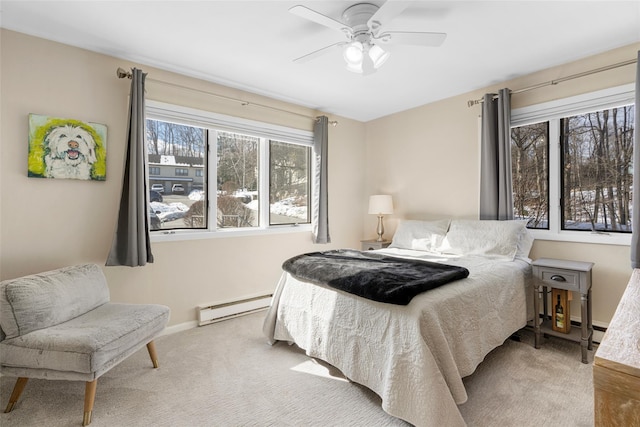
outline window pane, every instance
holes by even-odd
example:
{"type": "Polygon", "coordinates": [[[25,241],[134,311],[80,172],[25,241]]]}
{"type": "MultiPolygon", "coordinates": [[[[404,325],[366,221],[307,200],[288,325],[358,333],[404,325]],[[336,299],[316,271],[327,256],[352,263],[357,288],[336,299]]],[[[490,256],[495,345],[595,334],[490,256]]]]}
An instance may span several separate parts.
{"type": "Polygon", "coordinates": [[[258,161],[258,155],[259,139],[251,136],[219,131],[217,135],[217,185],[218,189],[217,202],[217,224],[219,228],[228,228],[255,227],[259,226],[258,161]]]}
{"type": "Polygon", "coordinates": [[[631,232],[632,172],[634,117],[633,105],[568,117],[561,120],[562,138],[563,181],[562,212],[562,229],[597,231],[631,232]]]}
{"type": "Polygon", "coordinates": [[[516,219],[528,219],[527,228],[548,229],[549,200],[548,149],[549,145],[548,140],[548,122],[534,124],[511,128],[511,145],[512,167],[514,214],[516,219]]]}
{"type": "Polygon", "coordinates": [[[310,147],[275,141],[270,141],[270,160],[269,164],[270,192],[269,196],[270,208],[270,225],[287,224],[309,223],[309,203],[310,147]]]}
{"type": "Polygon", "coordinates": [[[156,120],[146,120],[146,138],[149,169],[153,171],[149,179],[149,184],[152,194],[150,206],[151,226],[152,230],[207,228],[207,221],[205,209],[206,203],[206,173],[197,173],[192,171],[202,171],[206,169],[205,155],[206,151],[206,129],[156,120]]]}

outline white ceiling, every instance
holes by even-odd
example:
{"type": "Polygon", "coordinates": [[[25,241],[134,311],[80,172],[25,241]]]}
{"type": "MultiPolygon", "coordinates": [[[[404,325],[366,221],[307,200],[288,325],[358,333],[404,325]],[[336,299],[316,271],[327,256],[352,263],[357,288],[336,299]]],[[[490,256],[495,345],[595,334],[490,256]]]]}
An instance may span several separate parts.
{"type": "MultiPolygon", "coordinates": [[[[398,46],[377,73],[365,77],[346,71],[340,48],[306,63],[293,63],[292,59],[333,43],[346,39],[338,32],[287,12],[290,7],[301,4],[338,20],[346,7],[362,1],[134,1],[59,1],[1,0],[1,27],[98,52],[147,65],[207,80],[361,121],[366,121],[500,82],[546,68],[640,41],[640,1],[411,1],[403,13],[385,26],[385,30],[446,32],[449,36],[441,47],[398,46]]],[[[370,0],[379,7],[384,1],[370,0]]]]}

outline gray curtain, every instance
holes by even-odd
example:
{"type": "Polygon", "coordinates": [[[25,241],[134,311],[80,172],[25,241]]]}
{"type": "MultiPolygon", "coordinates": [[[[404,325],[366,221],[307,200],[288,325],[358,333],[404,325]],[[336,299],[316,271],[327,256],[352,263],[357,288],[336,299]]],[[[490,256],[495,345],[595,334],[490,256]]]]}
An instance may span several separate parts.
{"type": "Polygon", "coordinates": [[[500,90],[496,99],[494,99],[494,94],[486,94],[483,99],[481,145],[480,212],[480,219],[489,220],[506,220],[513,219],[513,201],[511,167],[510,126],[511,109],[510,104],[510,90],[506,88],[500,90]]]}
{"type": "MultiPolygon", "coordinates": [[[[635,129],[634,133],[633,162],[633,188],[636,189],[640,188],[640,136],[638,132],[638,127],[640,124],[640,51],[638,51],[638,60],[636,64],[635,103],[635,129]]],[[[631,264],[632,268],[640,268],[640,193],[634,192],[632,204],[632,230],[631,253],[631,264]]]]}
{"type": "Polygon", "coordinates": [[[327,163],[328,153],[328,119],[325,115],[316,118],[314,126],[314,141],[313,154],[314,158],[313,171],[313,214],[312,218],[313,226],[313,237],[314,243],[323,244],[332,242],[329,234],[328,211],[327,163]]]}
{"type": "Polygon", "coordinates": [[[147,262],[152,263],[153,257],[151,249],[149,230],[148,199],[146,161],[145,132],[145,110],[144,85],[146,74],[135,67],[132,71],[132,77],[130,98],[127,149],[125,156],[124,174],[117,225],[110,252],[106,262],[106,266],[144,266],[147,262]]]}

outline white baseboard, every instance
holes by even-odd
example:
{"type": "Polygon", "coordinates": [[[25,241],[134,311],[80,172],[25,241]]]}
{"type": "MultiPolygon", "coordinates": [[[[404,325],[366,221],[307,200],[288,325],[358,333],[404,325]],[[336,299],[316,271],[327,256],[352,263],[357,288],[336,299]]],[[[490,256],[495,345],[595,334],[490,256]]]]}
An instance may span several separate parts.
{"type": "Polygon", "coordinates": [[[180,323],[181,324],[172,325],[167,327],[161,332],[159,336],[169,335],[175,333],[180,332],[194,328],[198,326],[198,322],[194,320],[195,321],[191,321],[180,323]]]}
{"type": "MultiPolygon", "coordinates": [[[[197,320],[193,320],[174,325],[169,326],[164,329],[159,335],[160,336],[168,335],[179,332],[185,331],[199,326],[199,322],[197,320]]],[[[254,310],[250,312],[240,313],[218,320],[222,321],[241,316],[250,314],[261,311],[267,311],[268,307],[254,310]]]]}

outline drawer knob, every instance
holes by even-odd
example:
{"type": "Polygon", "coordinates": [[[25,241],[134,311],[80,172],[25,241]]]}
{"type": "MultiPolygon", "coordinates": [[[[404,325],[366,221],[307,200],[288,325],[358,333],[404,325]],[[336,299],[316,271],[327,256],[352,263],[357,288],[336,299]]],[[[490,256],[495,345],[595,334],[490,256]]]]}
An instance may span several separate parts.
{"type": "Polygon", "coordinates": [[[559,282],[566,282],[566,280],[563,276],[559,275],[552,275],[550,278],[551,280],[559,282]]]}

